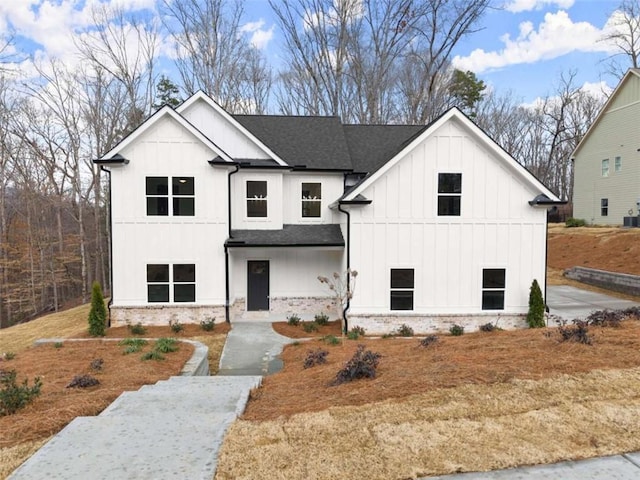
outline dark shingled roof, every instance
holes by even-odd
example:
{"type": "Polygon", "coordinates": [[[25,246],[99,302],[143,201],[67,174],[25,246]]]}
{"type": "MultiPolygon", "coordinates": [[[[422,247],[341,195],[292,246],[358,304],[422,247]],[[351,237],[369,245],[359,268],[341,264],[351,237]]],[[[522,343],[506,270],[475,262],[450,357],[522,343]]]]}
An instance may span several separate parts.
{"type": "Polygon", "coordinates": [[[344,125],[344,132],[349,149],[354,171],[359,172],[374,172],[392,158],[417,135],[427,127],[420,125],[415,126],[407,125],[344,125]]]}
{"type": "Polygon", "coordinates": [[[345,244],[339,224],[324,224],[322,225],[284,225],[282,230],[232,230],[232,238],[226,240],[225,245],[229,247],[261,247],[322,246],[340,246],[344,247],[345,244]]]}
{"type": "Polygon", "coordinates": [[[344,134],[342,125],[338,117],[273,116],[267,115],[235,115],[234,118],[252,133],[290,166],[305,166],[310,169],[351,170],[352,166],[349,151],[344,134]]]}

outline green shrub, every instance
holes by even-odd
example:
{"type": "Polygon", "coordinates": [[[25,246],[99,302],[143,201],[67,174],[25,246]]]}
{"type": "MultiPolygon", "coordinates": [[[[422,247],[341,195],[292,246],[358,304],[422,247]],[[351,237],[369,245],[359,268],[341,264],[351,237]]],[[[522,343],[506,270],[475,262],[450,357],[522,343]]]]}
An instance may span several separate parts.
{"type": "Polygon", "coordinates": [[[85,388],[96,385],[100,384],[99,380],[94,377],[90,375],[79,375],[75,376],[72,380],[65,388],[85,388]]]}
{"type": "Polygon", "coordinates": [[[126,346],[122,354],[127,354],[136,353],[142,350],[143,346],[148,344],[148,340],[137,338],[128,338],[120,341],[117,345],[126,346]]]}
{"type": "Polygon", "coordinates": [[[410,326],[406,324],[402,324],[397,330],[396,332],[398,336],[405,337],[410,337],[414,336],[414,330],[410,326]]]}
{"type": "Polygon", "coordinates": [[[464,327],[460,325],[456,324],[455,324],[450,327],[449,331],[452,336],[462,336],[464,333],[464,327]]]}
{"type": "Polygon", "coordinates": [[[203,320],[200,322],[200,326],[202,330],[209,332],[214,330],[215,326],[215,318],[212,318],[208,320],[203,320]]]}
{"type": "Polygon", "coordinates": [[[13,360],[16,356],[15,352],[5,352],[4,355],[4,360],[13,360]]]}
{"type": "Polygon", "coordinates": [[[139,321],[138,323],[137,323],[133,325],[128,325],[128,328],[131,334],[138,335],[142,335],[146,334],[147,330],[139,321]]]}
{"type": "Polygon", "coordinates": [[[161,353],[168,353],[177,351],[179,348],[178,344],[176,340],[172,338],[159,338],[156,342],[153,349],[161,353]]]}
{"type": "Polygon", "coordinates": [[[170,329],[171,329],[173,333],[179,333],[183,331],[184,330],[184,326],[178,321],[180,320],[170,320],[169,323],[170,329]]]}
{"type": "Polygon", "coordinates": [[[304,369],[310,368],[317,365],[326,363],[326,358],[329,352],[321,349],[315,350],[309,350],[307,355],[304,361],[303,366],[304,369]]]}
{"type": "Polygon", "coordinates": [[[566,227],[570,228],[575,227],[585,227],[587,222],[583,219],[581,219],[570,217],[565,222],[566,227]]]}
{"type": "Polygon", "coordinates": [[[529,302],[529,308],[527,316],[527,322],[530,328],[541,328],[546,326],[544,317],[545,309],[544,301],[540,287],[536,279],[534,279],[530,287],[529,302]]]}
{"type": "Polygon", "coordinates": [[[302,322],[302,326],[303,330],[307,333],[317,332],[318,330],[318,325],[314,322],[302,322]]]}
{"type": "Polygon", "coordinates": [[[328,325],[329,321],[329,317],[324,313],[320,313],[315,315],[314,319],[315,323],[319,326],[324,326],[328,325]]]}
{"type": "Polygon", "coordinates": [[[15,370],[9,371],[0,371],[0,417],[13,414],[33,401],[41,392],[42,383],[39,377],[35,377],[32,388],[28,386],[28,379],[25,379],[21,385],[17,385],[17,374],[15,370]]]}
{"type": "Polygon", "coordinates": [[[338,345],[341,343],[340,339],[336,337],[333,335],[327,335],[322,338],[322,339],[324,342],[330,345],[338,345]]]}
{"type": "Polygon", "coordinates": [[[104,336],[105,333],[107,314],[101,287],[98,282],[94,282],[92,287],[91,306],[88,318],[89,330],[89,334],[95,337],[100,336],[104,336]]]}
{"type": "Polygon", "coordinates": [[[359,326],[355,326],[348,332],[347,337],[348,339],[352,340],[356,340],[360,337],[365,335],[365,330],[364,328],[359,326]]]}
{"type": "Polygon", "coordinates": [[[293,326],[297,326],[300,324],[301,320],[301,318],[296,314],[292,314],[287,317],[287,324],[293,326]]]}
{"type": "Polygon", "coordinates": [[[141,360],[145,361],[150,360],[154,360],[158,361],[166,359],[165,358],[163,354],[155,349],[145,353],[141,356],[141,360]]]}
{"type": "Polygon", "coordinates": [[[368,350],[364,351],[365,345],[359,345],[357,350],[353,356],[337,374],[332,384],[336,385],[362,378],[374,378],[376,373],[376,369],[378,365],[381,354],[368,350]]]}
{"type": "Polygon", "coordinates": [[[63,347],[63,342],[56,342],[53,344],[54,348],[58,349],[63,347]]]}

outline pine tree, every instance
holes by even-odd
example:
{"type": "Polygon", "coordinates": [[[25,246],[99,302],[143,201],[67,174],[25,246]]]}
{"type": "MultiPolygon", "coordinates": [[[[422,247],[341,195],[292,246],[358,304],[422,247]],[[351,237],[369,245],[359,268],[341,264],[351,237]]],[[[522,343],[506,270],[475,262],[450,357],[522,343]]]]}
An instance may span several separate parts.
{"type": "Polygon", "coordinates": [[[180,93],[179,87],[166,76],[162,75],[159,80],[157,86],[156,101],[153,105],[154,109],[159,109],[166,105],[175,108],[182,103],[179,93],[180,93]]]}
{"type": "Polygon", "coordinates": [[[530,288],[529,303],[529,310],[527,316],[527,322],[530,328],[541,328],[546,326],[544,317],[545,307],[543,296],[537,280],[534,279],[530,288]]]}
{"type": "Polygon", "coordinates": [[[89,334],[94,337],[99,336],[105,336],[105,329],[107,314],[101,287],[98,282],[94,282],[92,288],[91,307],[88,318],[89,328],[89,334]]]}

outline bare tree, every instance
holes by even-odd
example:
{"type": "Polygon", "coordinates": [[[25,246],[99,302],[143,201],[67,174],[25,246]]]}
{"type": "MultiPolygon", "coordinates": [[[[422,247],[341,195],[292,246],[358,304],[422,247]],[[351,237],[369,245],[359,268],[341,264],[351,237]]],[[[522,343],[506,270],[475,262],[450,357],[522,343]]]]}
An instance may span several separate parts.
{"type": "Polygon", "coordinates": [[[604,35],[601,41],[613,44],[617,52],[609,58],[607,64],[608,72],[620,80],[629,68],[640,68],[640,0],[622,0],[616,11],[613,13],[610,32],[604,35]]]}
{"type": "Polygon", "coordinates": [[[262,112],[266,110],[271,82],[271,73],[261,53],[250,43],[242,29],[241,23],[243,14],[242,4],[235,0],[185,0],[177,1],[163,0],[163,20],[176,44],[176,65],[182,80],[183,87],[189,95],[201,90],[211,96],[227,110],[236,113],[262,112]]]}

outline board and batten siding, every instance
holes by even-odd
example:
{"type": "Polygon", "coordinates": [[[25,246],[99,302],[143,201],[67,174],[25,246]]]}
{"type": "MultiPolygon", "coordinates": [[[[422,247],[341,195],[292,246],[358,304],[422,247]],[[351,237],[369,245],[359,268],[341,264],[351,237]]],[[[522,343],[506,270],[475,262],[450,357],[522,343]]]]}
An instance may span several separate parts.
{"type": "Polygon", "coordinates": [[[640,104],[640,78],[633,75],[618,93],[584,141],[574,158],[574,175],[573,216],[594,224],[622,225],[624,216],[639,215],[636,203],[640,197],[640,104]],[[602,176],[602,159],[609,159],[609,177],[602,176]],[[604,198],[608,199],[608,216],[601,216],[601,201],[604,198]],[[621,157],[621,171],[615,172],[615,157],[621,157]]]}
{"type": "MultiPolygon", "coordinates": [[[[223,305],[225,300],[224,252],[223,247],[227,234],[227,171],[211,167],[207,162],[215,154],[172,118],[166,116],[120,153],[131,162],[126,165],[111,168],[113,240],[113,308],[147,306],[146,264],[196,264],[196,305],[223,305]],[[195,216],[146,216],[145,178],[150,176],[194,176],[195,216]]],[[[183,307],[194,304],[179,304],[183,307]]]]}
{"type": "Polygon", "coordinates": [[[523,314],[527,312],[529,290],[532,280],[536,278],[544,290],[545,275],[546,211],[533,209],[527,202],[539,194],[523,183],[513,166],[492,155],[482,142],[457,121],[451,120],[411,150],[394,166],[364,191],[363,195],[373,201],[371,205],[351,208],[351,266],[358,271],[357,284],[350,311],[353,315],[383,314],[404,315],[471,315],[484,313],[481,308],[483,268],[506,268],[505,310],[489,312],[495,314],[523,314]],[[390,272],[391,268],[413,268],[415,272],[414,307],[413,311],[390,311],[390,272]],[[438,173],[462,173],[461,216],[437,216],[438,173]]]}
{"type": "Polygon", "coordinates": [[[342,173],[336,173],[306,172],[304,173],[292,172],[284,175],[283,182],[283,201],[284,215],[283,219],[285,224],[323,224],[340,223],[342,214],[335,210],[330,209],[329,205],[337,199],[343,194],[344,186],[344,177],[342,173]],[[302,202],[301,193],[302,183],[321,183],[321,217],[302,217],[302,202]]]}

